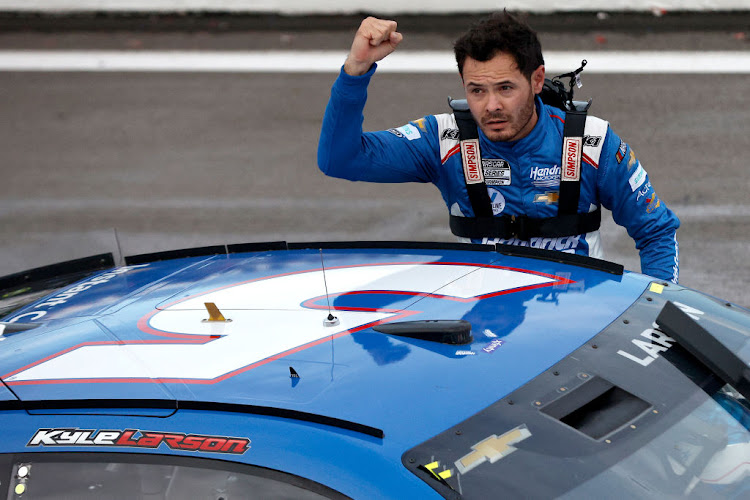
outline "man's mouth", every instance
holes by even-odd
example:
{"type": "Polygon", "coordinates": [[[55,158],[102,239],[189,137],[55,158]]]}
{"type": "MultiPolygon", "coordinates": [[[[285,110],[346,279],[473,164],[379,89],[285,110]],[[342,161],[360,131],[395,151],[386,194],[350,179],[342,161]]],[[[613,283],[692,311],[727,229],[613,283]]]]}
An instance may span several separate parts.
{"type": "Polygon", "coordinates": [[[485,125],[490,126],[500,126],[508,122],[506,121],[508,120],[498,119],[488,119],[490,120],[485,120],[485,125]]]}

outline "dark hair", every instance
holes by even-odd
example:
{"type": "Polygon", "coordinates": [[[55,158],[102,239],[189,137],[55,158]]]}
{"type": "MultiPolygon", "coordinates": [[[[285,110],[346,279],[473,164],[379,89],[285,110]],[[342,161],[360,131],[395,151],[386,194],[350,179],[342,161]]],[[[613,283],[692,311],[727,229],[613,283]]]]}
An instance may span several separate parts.
{"type": "Polygon", "coordinates": [[[454,43],[454,50],[459,72],[463,77],[463,66],[467,57],[483,62],[490,60],[499,52],[506,53],[513,57],[520,71],[529,80],[534,70],[544,63],[541,46],[536,34],[527,24],[506,11],[502,11],[482,20],[475,24],[454,43]]]}

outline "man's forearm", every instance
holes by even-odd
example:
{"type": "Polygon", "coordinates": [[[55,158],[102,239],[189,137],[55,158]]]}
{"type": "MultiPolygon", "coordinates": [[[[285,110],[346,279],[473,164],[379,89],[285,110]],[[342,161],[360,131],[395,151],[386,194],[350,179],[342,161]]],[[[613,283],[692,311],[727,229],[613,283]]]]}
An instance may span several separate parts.
{"type": "Polygon", "coordinates": [[[333,176],[353,179],[351,170],[346,167],[352,164],[361,151],[362,143],[362,115],[367,96],[367,84],[375,70],[374,66],[369,72],[360,77],[352,77],[342,71],[333,86],[323,119],[318,149],[318,166],[325,174],[333,176]]]}
{"type": "Polygon", "coordinates": [[[668,281],[678,283],[679,275],[679,247],[676,235],[676,230],[666,231],[663,236],[653,239],[640,251],[641,271],[644,274],[668,281]]]}

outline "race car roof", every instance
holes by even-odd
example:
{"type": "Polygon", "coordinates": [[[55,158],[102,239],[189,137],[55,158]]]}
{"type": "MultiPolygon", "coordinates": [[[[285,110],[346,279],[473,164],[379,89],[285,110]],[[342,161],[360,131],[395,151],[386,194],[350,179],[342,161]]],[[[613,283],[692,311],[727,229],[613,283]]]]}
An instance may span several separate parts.
{"type": "Polygon", "coordinates": [[[39,325],[0,336],[0,400],[15,397],[34,408],[60,408],[64,402],[109,401],[115,406],[169,408],[169,402],[198,407],[313,416],[372,434],[420,430],[419,436],[429,436],[473,414],[534,378],[602,331],[640,296],[652,279],[632,273],[621,274],[582,267],[578,261],[558,262],[451,246],[445,248],[345,248],[307,248],[229,253],[188,257],[160,255],[167,260],[131,259],[128,265],[95,274],[15,312],[3,321],[39,325]],[[465,320],[471,324],[471,341],[463,346],[382,333],[372,326],[418,320],[465,320]]]}

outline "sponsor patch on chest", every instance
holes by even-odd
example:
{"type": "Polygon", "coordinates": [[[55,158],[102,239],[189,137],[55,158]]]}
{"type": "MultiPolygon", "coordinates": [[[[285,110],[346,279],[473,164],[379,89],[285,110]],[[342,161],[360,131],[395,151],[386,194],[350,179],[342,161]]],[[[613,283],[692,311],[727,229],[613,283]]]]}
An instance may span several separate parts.
{"type": "Polygon", "coordinates": [[[506,186],[511,184],[511,171],[509,163],[503,159],[483,159],[481,161],[484,178],[487,185],[495,185],[506,186]]]}
{"type": "Polygon", "coordinates": [[[561,173],[561,169],[559,165],[555,165],[551,167],[543,167],[535,166],[531,168],[529,177],[532,183],[536,187],[543,187],[541,188],[558,186],[560,181],[561,173]]]}
{"type": "Polygon", "coordinates": [[[500,191],[494,188],[488,188],[487,190],[490,198],[491,208],[492,206],[493,215],[497,215],[501,214],[504,210],[506,206],[506,201],[504,197],[500,191]]]}

